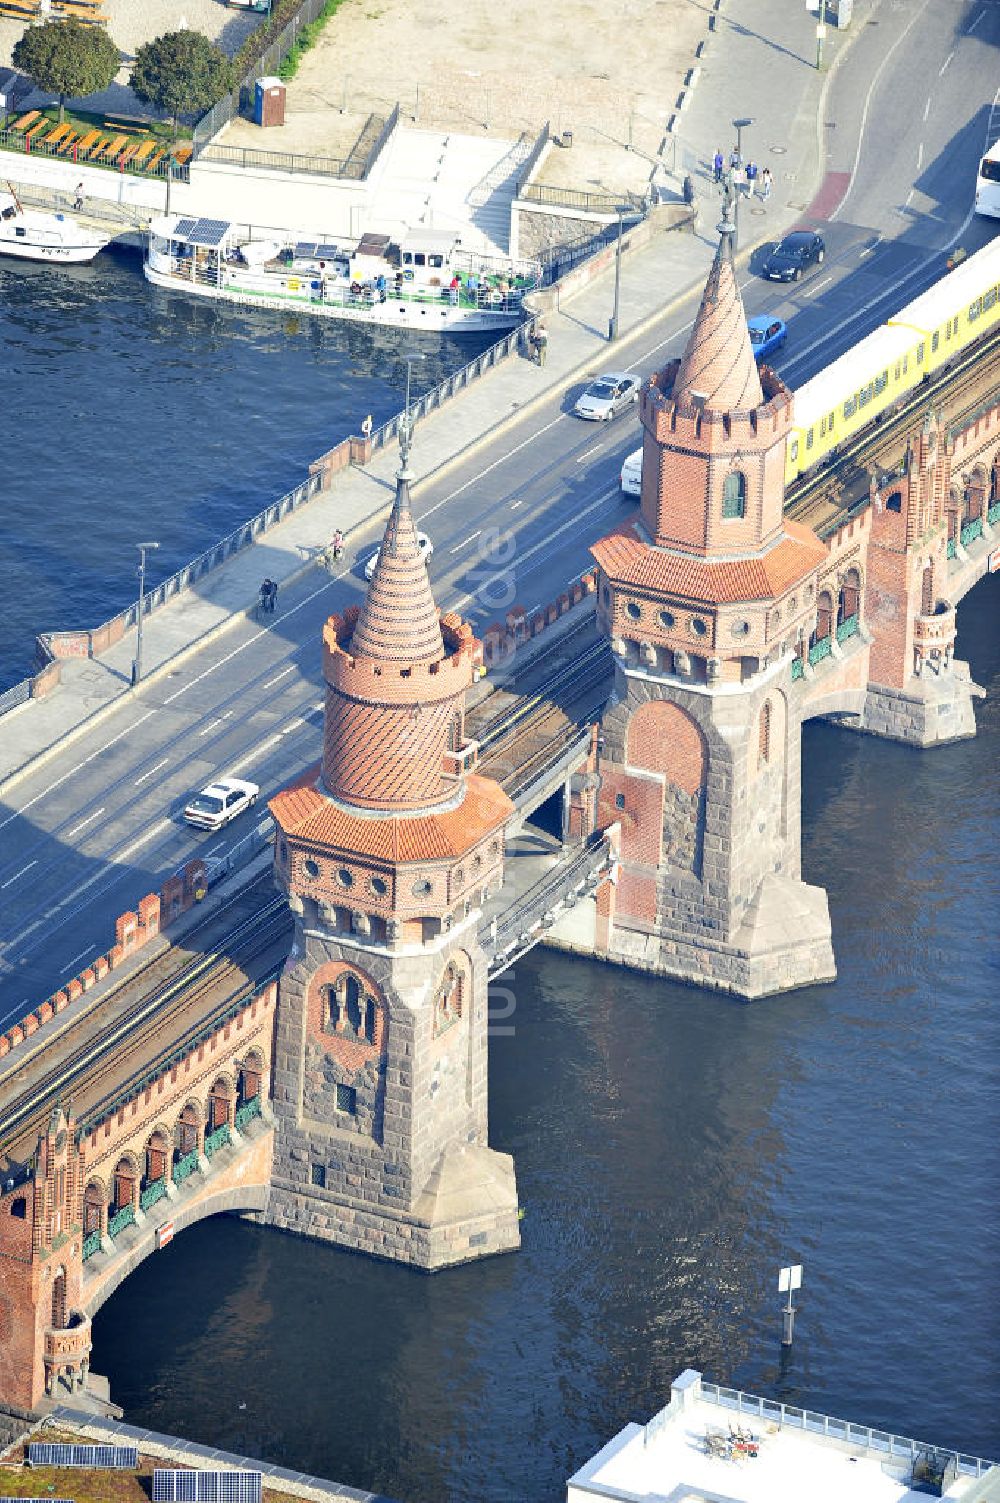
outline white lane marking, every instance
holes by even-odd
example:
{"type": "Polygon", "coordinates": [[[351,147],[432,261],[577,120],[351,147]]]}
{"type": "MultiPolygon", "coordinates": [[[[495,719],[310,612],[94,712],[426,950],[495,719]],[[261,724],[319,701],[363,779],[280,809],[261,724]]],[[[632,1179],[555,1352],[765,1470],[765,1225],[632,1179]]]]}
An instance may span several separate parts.
{"type": "Polygon", "coordinates": [[[523,504],[524,498],[522,497],[510,503],[510,509],[516,509],[523,504]]]}
{"type": "Polygon", "coordinates": [[[420,521],[430,516],[450,501],[461,495],[470,487],[476,484],[509,459],[528,446],[558,423],[566,419],[569,415],[561,412],[553,419],[467,481],[434,505],[421,513],[420,521]]]}
{"type": "Polygon", "coordinates": [[[5,950],[9,949],[16,945],[23,939],[30,934],[36,929],[42,926],[48,916],[47,914],[44,918],[37,919],[18,934],[10,939],[5,945],[5,950]]]}
{"type": "Polygon", "coordinates": [[[284,677],[295,670],[295,664],[291,664],[275,675],[261,686],[264,689],[268,689],[278,682],[284,677]]]}
{"type": "MultiPolygon", "coordinates": [[[[117,863],[125,860],[160,832],[171,827],[173,821],[163,818],[124,849],[109,855],[108,860],[117,863]]],[[[94,886],[101,878],[107,875],[106,870],[101,870],[75,888],[71,897],[75,897],[94,886]]],[[[61,923],[69,920],[87,906],[88,900],[65,913],[61,923]]],[[[120,880],[120,874],[116,872],[100,891],[104,891],[113,886],[120,880]]],[[[24,933],[31,932],[26,930],[17,938],[22,938],[24,933]]],[[[64,903],[71,900],[67,898],[64,903]]]]}
{"type": "Polygon", "coordinates": [[[213,856],[217,852],[225,847],[229,843],[228,840],[225,839],[201,854],[206,858],[213,856]]]}
{"type": "Polygon", "coordinates": [[[66,838],[70,839],[74,837],[103,813],[105,806],[102,806],[71,830],[67,834],[66,838]]]}
{"type": "Polygon", "coordinates": [[[970,36],[975,30],[984,18],[986,13],[985,9],[979,13],[975,19],[968,27],[965,34],[970,36]]]}
{"type": "MultiPolygon", "coordinates": [[[[610,498],[618,493],[618,488],[615,486],[608,489],[587,507],[578,512],[564,524],[550,532],[536,544],[520,553],[515,555],[515,568],[520,568],[524,561],[532,557],[544,549],[562,533],[579,527],[581,519],[605,505],[610,498]]],[[[468,593],[453,601],[451,609],[458,609],[474,600],[476,595],[468,593]]]]}
{"type": "Polygon", "coordinates": [[[78,964],[84,957],[88,955],[97,948],[96,944],[92,944],[79,954],[66,962],[66,969],[70,970],[78,964]]]}
{"type": "Polygon", "coordinates": [[[302,717],[298,717],[289,722],[289,723],[279,730],[278,735],[282,737],[292,732],[302,726],[305,722],[302,717]]]}
{"type": "Polygon", "coordinates": [[[0,885],[0,890],[6,889],[15,882],[35,865],[38,864],[38,857],[23,867],[16,873],[0,885]]]}
{"type": "Polygon", "coordinates": [[[464,540],[449,550],[449,554],[454,554],[460,551],[480,536],[483,528],[480,528],[464,540]]]}
{"type": "Polygon", "coordinates": [[[821,289],[833,281],[833,275],[831,274],[822,280],[812,284],[811,289],[813,293],[821,289]]]}
{"type": "Polygon", "coordinates": [[[910,30],[922,16],[930,0],[927,0],[915,10],[910,20],[883,58],[870,83],[866,96],[859,129],[857,149],[848,187],[842,199],[829,216],[831,222],[836,220],[848,202],[854,187],[861,155],[865,139],[865,132],[870,105],[882,74],[896,50],[907,36],[910,30]]]}
{"type": "Polygon", "coordinates": [[[930,95],[925,104],[923,116],[924,123],[928,120],[932,101],[930,95]]]}
{"type": "Polygon", "coordinates": [[[0,823],[0,830],[24,814],[27,810],[57,788],[99,756],[122,740],[155,714],[156,710],[149,710],[137,720],[110,740],[99,747],[82,761],[72,767],[0,823]]]}
{"type": "Polygon", "coordinates": [[[939,70],[938,76],[941,77],[948,67],[954,56],[954,49],[947,57],[939,70]]]}
{"type": "Polygon", "coordinates": [[[906,198],[904,202],[904,208],[908,208],[912,202],[914,191],[912,187],[908,193],[906,198]]]}
{"type": "Polygon", "coordinates": [[[134,786],[138,786],[167,765],[170,759],[168,757],[163,759],[152,768],[137,779],[135,781],[134,786]]]}
{"type": "Polygon", "coordinates": [[[599,443],[594,445],[580,456],[578,458],[576,462],[581,464],[589,457],[600,450],[603,445],[599,443]]]}
{"type": "Polygon", "coordinates": [[[919,171],[922,166],[924,147],[923,142],[920,142],[918,146],[917,161],[917,170],[919,171]]]}

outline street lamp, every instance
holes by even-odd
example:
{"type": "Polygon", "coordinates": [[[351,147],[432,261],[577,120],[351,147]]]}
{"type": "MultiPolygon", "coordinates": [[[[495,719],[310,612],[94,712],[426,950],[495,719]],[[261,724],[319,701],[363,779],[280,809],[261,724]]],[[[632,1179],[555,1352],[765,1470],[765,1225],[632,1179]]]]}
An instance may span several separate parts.
{"type": "Polygon", "coordinates": [[[408,463],[409,449],[412,426],[410,411],[411,372],[414,363],[424,360],[425,356],[422,352],[410,350],[404,356],[406,367],[406,377],[404,411],[402,420],[399,426],[400,436],[400,447],[402,468],[406,470],[408,463]]]}
{"type": "Polygon", "coordinates": [[[623,218],[623,211],[620,205],[617,209],[618,224],[616,246],[614,296],[613,313],[609,323],[608,338],[609,342],[614,341],[618,335],[620,302],[621,257],[622,253],[623,218]]]}
{"type": "Polygon", "coordinates": [[[817,72],[822,68],[823,48],[826,33],[827,13],[827,0],[820,0],[817,9],[817,22],[816,31],[817,43],[816,66],[817,72]]]}
{"type": "MultiPolygon", "coordinates": [[[[743,162],[742,147],[742,134],[743,130],[753,125],[754,121],[753,117],[741,117],[731,121],[737,133],[736,151],[741,167],[743,162]]],[[[738,187],[734,180],[733,187],[733,248],[735,252],[739,242],[739,211],[740,193],[738,187]]]]}
{"type": "Polygon", "coordinates": [[[136,656],[133,664],[132,677],[132,687],[137,686],[141,679],[142,667],[142,631],[144,596],[146,551],[158,549],[161,545],[156,541],[148,541],[134,545],[139,549],[139,560],[138,569],[139,587],[137,611],[137,625],[136,656]]]}

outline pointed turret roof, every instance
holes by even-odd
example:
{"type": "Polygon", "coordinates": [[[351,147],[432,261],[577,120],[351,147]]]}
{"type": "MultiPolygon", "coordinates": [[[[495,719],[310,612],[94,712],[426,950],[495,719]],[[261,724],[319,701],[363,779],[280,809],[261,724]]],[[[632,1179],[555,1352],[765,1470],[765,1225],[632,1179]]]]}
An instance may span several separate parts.
{"type": "Polygon", "coordinates": [[[674,400],[687,404],[694,396],[709,411],[748,411],[763,404],[764,399],[733,263],[734,226],[728,218],[728,205],[719,227],[720,243],[673,387],[674,400]]]}
{"type": "Polygon", "coordinates": [[[355,657],[404,663],[437,661],[445,655],[438,615],[425,564],[421,556],[410,501],[409,445],[404,440],[395,500],[382,542],[379,557],[352,638],[350,650],[355,657]]]}

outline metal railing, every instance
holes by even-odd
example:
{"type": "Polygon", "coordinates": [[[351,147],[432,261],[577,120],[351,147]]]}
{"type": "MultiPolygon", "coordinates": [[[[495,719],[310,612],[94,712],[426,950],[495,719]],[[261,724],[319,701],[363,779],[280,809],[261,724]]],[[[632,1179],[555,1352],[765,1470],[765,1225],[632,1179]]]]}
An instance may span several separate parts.
{"type": "Polygon", "coordinates": [[[1000,521],[1000,500],[990,505],[987,512],[987,521],[990,526],[1000,521]]]}
{"type": "Polygon", "coordinates": [[[544,932],[554,924],[558,910],[595,883],[601,872],[610,866],[610,849],[606,835],[599,833],[566,861],[551,869],[531,887],[499,918],[482,925],[479,936],[480,943],[492,958],[489,969],[491,977],[506,968],[535,944],[544,932]]]}
{"type": "Polygon", "coordinates": [[[953,537],[947,540],[946,555],[947,559],[952,560],[957,557],[957,539],[953,537]]]}
{"type": "Polygon", "coordinates": [[[348,163],[341,159],[228,146],[214,143],[205,145],[196,158],[201,163],[212,162],[234,166],[243,169],[269,170],[294,175],[310,175],[361,180],[361,164],[357,164],[357,170],[348,170],[348,163]]]}
{"type": "Polygon", "coordinates": [[[624,192],[619,195],[591,192],[537,183],[528,183],[517,196],[525,202],[546,206],[573,209],[586,213],[615,216],[620,212],[644,215],[648,204],[645,199],[631,192],[624,192]]]}
{"type": "Polygon", "coordinates": [[[546,121],[538,135],[526,159],[522,170],[518,178],[515,191],[515,197],[523,197],[545,149],[549,142],[551,133],[550,126],[550,121],[546,121]]]}
{"type": "Polygon", "coordinates": [[[820,639],[809,648],[808,658],[810,666],[816,666],[819,662],[832,655],[832,637],[828,635],[820,639]]]}
{"type": "MultiPolygon", "coordinates": [[[[452,375],[447,377],[421,396],[411,400],[410,409],[411,423],[426,416],[475,380],[517,351],[521,338],[520,329],[515,329],[452,375]]],[[[373,451],[386,445],[397,437],[403,420],[401,412],[373,431],[370,442],[373,451]]]]}
{"type": "MultiPolygon", "coordinates": [[[[537,141],[533,143],[528,135],[522,131],[518,139],[505,155],[490,168],[468,194],[466,201],[472,208],[485,206],[496,190],[512,176],[513,170],[528,161],[537,149],[537,141]]],[[[518,184],[523,180],[523,170],[518,176],[518,184]]],[[[546,125],[545,136],[549,132],[546,125]]],[[[544,135],[541,142],[544,146],[544,135]]]]}
{"type": "Polygon", "coordinates": [[[180,1157],[173,1167],[172,1178],[175,1185],[183,1183],[190,1175],[198,1169],[199,1156],[196,1149],[180,1157]]]}
{"type": "Polygon", "coordinates": [[[85,1262],[100,1250],[102,1240],[100,1230],[98,1229],[84,1236],[82,1243],[82,1261],[85,1262]]]}
{"type": "Polygon", "coordinates": [[[241,1131],[252,1119],[262,1116],[262,1104],[260,1095],[258,1094],[237,1108],[235,1115],[235,1126],[237,1131],[241,1131]]]}
{"type": "MultiPolygon", "coordinates": [[[[382,123],[381,128],[363,160],[361,174],[362,180],[366,180],[382,152],[394,133],[399,123],[400,115],[400,106],[398,101],[389,116],[382,123]]],[[[350,155],[347,162],[351,161],[350,155]]]]}
{"type": "Polygon", "coordinates": [[[119,1210],[108,1220],[108,1236],[113,1239],[129,1226],[135,1224],[135,1205],[130,1203],[119,1210]]]}
{"type": "Polygon", "coordinates": [[[836,630],[836,637],[839,644],[859,633],[860,625],[860,617],[856,612],[838,624],[836,630]]]}
{"type": "MultiPolygon", "coordinates": [[[[784,1428],[795,1429],[855,1445],[880,1455],[911,1463],[928,1450],[928,1444],[895,1434],[720,1386],[703,1380],[700,1385],[701,1396],[705,1401],[727,1410],[779,1425],[784,1428]]],[[[996,1462],[934,1446],[936,1452],[953,1460],[962,1475],[980,1477],[994,1467],[996,1462]]]]}
{"type": "MultiPolygon", "coordinates": [[[[87,156],[79,158],[72,147],[67,150],[57,144],[50,146],[43,140],[30,140],[20,132],[4,128],[0,132],[0,149],[32,156],[42,156],[75,163],[81,166],[102,168],[107,170],[149,179],[166,179],[169,159],[166,155],[152,169],[132,159],[126,160],[123,152],[112,159],[87,156]]],[[[174,162],[173,167],[173,181],[189,181],[188,167],[174,162]]]]}
{"type": "Polygon", "coordinates": [[[20,681],[7,690],[0,694],[0,716],[31,699],[32,679],[27,678],[20,681]]]}
{"type": "Polygon", "coordinates": [[[231,1136],[229,1124],[223,1124],[211,1133],[206,1135],[204,1145],[204,1151],[206,1158],[211,1159],[217,1151],[231,1143],[231,1136]]]}
{"type": "Polygon", "coordinates": [[[156,1203],[167,1195],[167,1182],[165,1176],[150,1183],[140,1194],[140,1209],[145,1212],[156,1203]]]}
{"type": "Polygon", "coordinates": [[[793,682],[804,678],[805,666],[801,657],[797,656],[793,658],[791,665],[791,678],[793,682]]]}
{"type": "Polygon", "coordinates": [[[972,542],[982,536],[983,528],[983,520],[981,516],[968,522],[961,528],[960,539],[962,546],[966,547],[972,542]]]}

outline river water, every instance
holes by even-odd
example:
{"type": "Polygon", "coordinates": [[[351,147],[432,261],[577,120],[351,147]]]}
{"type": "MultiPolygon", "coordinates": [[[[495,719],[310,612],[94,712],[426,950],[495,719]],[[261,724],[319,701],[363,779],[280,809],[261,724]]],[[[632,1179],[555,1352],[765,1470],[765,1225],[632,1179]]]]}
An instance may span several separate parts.
{"type": "Polygon", "coordinates": [[[748,1005],[539,949],[506,978],[515,1005],[508,1029],[491,1040],[491,1141],[514,1154],[525,1214],[521,1252],[431,1278],[230,1220],[202,1223],[135,1272],[94,1321],[95,1361],[131,1420],[421,1503],[558,1503],[566,1477],[628,1420],[646,1418],[667,1399],[670,1379],[689,1364],[720,1381],[985,1456],[1000,1457],[1000,1323],[996,1269],[1000,1218],[996,849],[1000,832],[994,762],[1000,755],[1000,667],[994,582],[986,581],[960,607],[960,648],[991,697],[979,707],[978,739],[924,753],[814,723],[804,734],[804,872],[829,890],[839,971],[837,983],[748,1005]],[[786,1261],[805,1263],[794,1351],[782,1361],[776,1271],[786,1261]]]}
{"type": "Polygon", "coordinates": [[[108,251],[86,266],[61,268],[23,263],[0,265],[0,344],[3,385],[4,500],[0,512],[0,554],[6,620],[0,643],[0,691],[31,672],[35,632],[98,626],[136,597],[136,541],[159,540],[147,578],[151,585],[178,569],[304,478],[311,460],[353,431],[370,412],[376,426],[402,408],[407,352],[418,348],[426,357],[413,366],[413,395],[426,390],[490,344],[490,334],[450,336],[417,344],[403,332],[220,307],[146,284],[138,253],[108,251]]]}
{"type": "MultiPolygon", "coordinates": [[[[986,581],[960,607],[960,650],[991,697],[978,707],[978,739],[925,754],[814,723],[804,733],[804,873],[829,890],[840,976],[837,983],[749,1005],[539,949],[504,980],[491,1050],[491,1141],[514,1154],[525,1215],[521,1252],[431,1278],[223,1218],[193,1228],[133,1274],[95,1320],[95,1361],[130,1420],[386,1493],[407,1503],[557,1503],[566,1477],[628,1420],[646,1418],[667,1399],[670,1379],[689,1364],[718,1380],[969,1451],[1000,1458],[1000,1331],[996,1271],[1000,1215],[996,852],[1000,839],[995,761],[1000,758],[1000,666],[994,582],[986,581]],[[795,1347],[782,1361],[776,1269],[789,1260],[806,1265],[795,1347]]],[[[130,597],[133,538],[159,537],[165,574],[297,480],[308,461],[372,411],[377,421],[398,408],[404,368],[401,341],[359,330],[249,318],[146,289],[133,257],[103,257],[90,269],[0,271],[0,317],[6,360],[7,488],[0,520],[0,558],[15,599],[0,648],[0,683],[26,672],[34,629],[97,623],[130,597]]],[[[467,340],[445,343],[419,371],[427,384],[477,349],[467,340]]]]}

